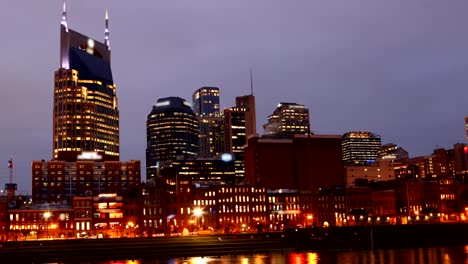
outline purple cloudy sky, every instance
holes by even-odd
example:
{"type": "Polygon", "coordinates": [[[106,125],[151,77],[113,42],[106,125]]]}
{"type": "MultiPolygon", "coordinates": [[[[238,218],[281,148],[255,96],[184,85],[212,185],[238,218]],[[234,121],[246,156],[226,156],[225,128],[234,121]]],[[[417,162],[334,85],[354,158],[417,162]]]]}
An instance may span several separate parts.
{"type": "MultiPolygon", "coordinates": [[[[430,154],[436,146],[449,148],[456,142],[465,142],[464,117],[467,113],[468,92],[468,0],[397,0],[387,1],[365,0],[294,0],[247,0],[225,1],[214,0],[158,1],[151,0],[125,1],[74,0],[67,3],[69,27],[97,39],[103,39],[105,7],[109,8],[114,79],[118,86],[121,127],[121,159],[145,159],[146,131],[145,124],[147,115],[159,97],[180,96],[190,101],[193,91],[202,86],[219,86],[221,90],[221,107],[233,106],[235,96],[249,93],[249,68],[253,67],[259,129],[279,101],[303,103],[310,109],[311,128],[317,133],[341,134],[353,130],[368,130],[381,135],[383,143],[396,142],[409,151],[411,156],[430,154]]],[[[5,160],[0,169],[0,187],[8,180],[7,160],[12,153],[16,161],[15,179],[21,192],[30,192],[31,184],[30,164],[32,160],[51,159],[53,75],[59,64],[59,27],[62,2],[57,0],[47,1],[26,0],[22,1],[1,1],[0,6],[0,85],[1,89],[0,104],[0,160],[5,160]]]]}

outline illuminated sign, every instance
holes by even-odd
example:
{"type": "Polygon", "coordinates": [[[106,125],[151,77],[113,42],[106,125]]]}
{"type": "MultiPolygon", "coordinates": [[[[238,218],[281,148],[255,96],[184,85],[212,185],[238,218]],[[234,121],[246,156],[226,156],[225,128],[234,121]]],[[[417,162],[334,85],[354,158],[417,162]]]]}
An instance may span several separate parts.
{"type": "Polygon", "coordinates": [[[288,107],[293,108],[299,109],[303,109],[306,107],[302,105],[291,105],[288,107]]]}
{"type": "Polygon", "coordinates": [[[97,196],[102,197],[115,197],[118,195],[115,193],[102,193],[104,194],[100,194],[97,196]]]}
{"type": "Polygon", "coordinates": [[[77,159],[80,160],[101,160],[102,158],[103,157],[96,152],[82,152],[81,154],[77,156],[77,159]]]}
{"type": "Polygon", "coordinates": [[[273,210],[272,213],[275,214],[284,215],[301,214],[301,210],[273,210]]]}
{"type": "Polygon", "coordinates": [[[170,105],[170,101],[160,101],[162,102],[157,102],[156,105],[156,107],[165,106],[166,106],[170,105]]]}
{"type": "Polygon", "coordinates": [[[89,48],[94,48],[94,40],[92,39],[88,39],[87,44],[89,48]]]}
{"type": "Polygon", "coordinates": [[[87,42],[86,52],[92,55],[94,54],[94,40],[92,39],[88,39],[87,42]]]}

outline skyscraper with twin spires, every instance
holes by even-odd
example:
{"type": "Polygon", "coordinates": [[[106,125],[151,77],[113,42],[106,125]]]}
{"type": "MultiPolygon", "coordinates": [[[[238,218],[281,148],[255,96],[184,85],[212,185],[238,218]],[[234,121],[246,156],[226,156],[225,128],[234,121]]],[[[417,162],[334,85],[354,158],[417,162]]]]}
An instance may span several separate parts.
{"type": "MultiPolygon", "coordinates": [[[[136,194],[140,193],[141,175],[139,160],[119,161],[119,113],[116,94],[116,89],[111,70],[111,55],[109,42],[108,17],[106,10],[104,42],[100,42],[87,36],[72,30],[68,26],[66,9],[64,3],[60,29],[60,68],[55,72],[53,118],[53,160],[49,161],[41,160],[32,161],[32,195],[33,203],[71,203],[74,197],[95,196],[104,193],[110,193],[130,199],[136,194]]],[[[88,232],[92,229],[91,219],[81,219],[76,225],[77,234],[84,230],[88,232]]],[[[108,216],[111,212],[107,211],[105,219],[114,218],[108,216]]]]}
{"type": "Polygon", "coordinates": [[[106,155],[107,159],[119,160],[119,114],[115,82],[114,84],[111,68],[111,55],[109,39],[109,21],[107,11],[105,17],[104,43],[94,39],[73,30],[68,27],[66,8],[64,1],[60,32],[60,68],[55,72],[54,85],[53,130],[53,159],[59,159],[62,153],[71,153],[85,151],[93,151],[100,152],[106,155]]]}

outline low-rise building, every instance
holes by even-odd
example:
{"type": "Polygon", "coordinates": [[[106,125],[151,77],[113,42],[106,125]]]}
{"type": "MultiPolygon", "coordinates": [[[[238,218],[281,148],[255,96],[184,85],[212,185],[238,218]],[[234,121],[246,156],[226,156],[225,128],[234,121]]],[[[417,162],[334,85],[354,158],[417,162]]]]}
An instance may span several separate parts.
{"type": "Polygon", "coordinates": [[[32,161],[32,194],[33,202],[37,204],[46,203],[71,203],[73,197],[95,196],[101,193],[116,193],[120,195],[125,195],[129,192],[136,190],[139,191],[141,186],[140,161],[134,160],[125,162],[117,161],[101,161],[102,156],[98,153],[94,152],[83,152],[77,156],[79,160],[68,162],[58,160],[46,161],[32,161]]]}
{"type": "Polygon", "coordinates": [[[8,240],[21,240],[47,238],[69,238],[74,237],[74,229],[75,225],[74,220],[74,209],[68,204],[43,204],[41,205],[34,205],[26,206],[16,209],[12,209],[8,211],[9,219],[9,229],[8,240]]]}
{"type": "MultiPolygon", "coordinates": [[[[93,197],[93,228],[98,237],[120,237],[125,236],[125,228],[126,224],[124,220],[124,210],[123,197],[113,193],[107,194],[101,194],[93,197]]],[[[80,230],[77,225],[77,231],[85,232],[91,230],[89,229],[87,223],[84,226],[82,221],[80,228],[80,230]]]]}
{"type": "Polygon", "coordinates": [[[346,166],[346,186],[354,186],[359,185],[359,181],[369,183],[367,182],[387,181],[395,179],[395,173],[393,165],[392,160],[384,159],[380,159],[376,161],[365,165],[346,166]]]}

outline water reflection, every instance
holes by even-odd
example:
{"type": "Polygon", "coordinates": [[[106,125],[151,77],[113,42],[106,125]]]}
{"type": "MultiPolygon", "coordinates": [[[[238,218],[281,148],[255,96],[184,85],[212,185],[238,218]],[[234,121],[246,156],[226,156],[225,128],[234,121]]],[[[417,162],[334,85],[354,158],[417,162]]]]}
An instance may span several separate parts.
{"type": "Polygon", "coordinates": [[[229,256],[184,258],[165,260],[133,260],[115,261],[92,263],[90,264],[216,264],[221,263],[264,264],[301,264],[305,263],[322,264],[334,263],[343,264],[421,264],[452,264],[464,263],[468,264],[468,246],[463,247],[443,248],[425,248],[409,249],[387,250],[363,251],[332,251],[310,252],[279,254],[265,254],[245,255],[229,256]]]}

